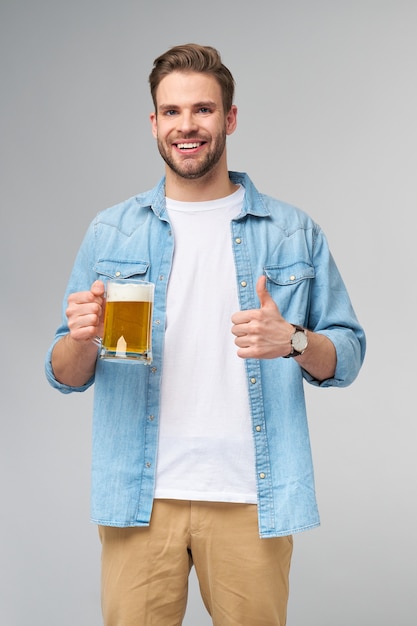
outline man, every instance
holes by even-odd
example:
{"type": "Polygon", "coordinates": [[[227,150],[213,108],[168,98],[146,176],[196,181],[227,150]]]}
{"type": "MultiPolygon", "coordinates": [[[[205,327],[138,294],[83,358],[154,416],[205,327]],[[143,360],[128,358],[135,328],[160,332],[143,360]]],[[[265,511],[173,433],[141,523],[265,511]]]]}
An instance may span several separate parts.
{"type": "Polygon", "coordinates": [[[105,626],[180,626],[185,612],[189,570],[195,566],[204,602],[216,626],[283,626],[286,622],[292,534],[319,525],[302,381],[323,387],[348,385],[356,378],[364,359],[365,339],[321,229],[303,212],[258,192],[247,175],[228,171],[225,139],[236,130],[237,116],[233,78],[215,49],[191,44],[173,48],[156,59],[149,79],[155,109],[149,118],[165,167],[165,176],[156,187],[98,215],[89,228],[78,254],[65,296],[63,322],[48,353],[45,370],[52,385],[64,392],[83,391],[95,382],[92,483],[92,520],[98,524],[102,547],[102,603],[105,626]],[[116,365],[97,358],[97,347],[92,340],[102,333],[105,279],[134,276],[156,283],[153,323],[153,364],[149,367],[124,363],[116,365]]]}

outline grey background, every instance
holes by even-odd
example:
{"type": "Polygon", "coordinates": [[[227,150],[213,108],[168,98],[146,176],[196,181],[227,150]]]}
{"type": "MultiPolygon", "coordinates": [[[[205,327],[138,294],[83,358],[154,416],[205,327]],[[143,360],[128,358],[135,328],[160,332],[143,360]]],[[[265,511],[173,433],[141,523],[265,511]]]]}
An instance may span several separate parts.
{"type": "MultiPolygon", "coordinates": [[[[307,390],[317,487],[322,520],[321,529],[295,536],[288,626],[414,626],[416,611],[416,517],[415,313],[416,110],[417,4],[412,0],[260,0],[252,3],[212,0],[208,3],[118,0],[0,0],[1,117],[1,341],[2,351],[0,461],[0,622],[9,626],[99,626],[99,547],[96,528],[89,523],[90,420],[92,392],[64,397],[50,388],[43,375],[43,359],[60,319],[61,299],[72,263],[85,229],[97,211],[153,186],[163,172],[147,119],[152,107],[146,80],[154,58],[172,45],[193,41],[218,47],[237,80],[238,129],[229,142],[229,166],[249,173],[259,189],[304,208],[323,226],[368,337],[368,356],[356,384],[344,390],[307,390]]],[[[209,625],[193,576],[185,625],[209,625]]]]}

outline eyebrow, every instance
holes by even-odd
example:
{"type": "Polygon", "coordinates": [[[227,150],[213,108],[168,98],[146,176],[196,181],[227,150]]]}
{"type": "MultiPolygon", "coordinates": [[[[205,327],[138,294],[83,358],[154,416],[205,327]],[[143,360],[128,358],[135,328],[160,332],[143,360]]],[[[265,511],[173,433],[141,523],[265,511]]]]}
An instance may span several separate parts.
{"type": "MultiPolygon", "coordinates": [[[[208,101],[203,101],[197,102],[192,105],[193,108],[207,108],[216,109],[218,105],[214,101],[210,100],[206,100],[208,101]]],[[[161,104],[158,108],[158,110],[162,112],[166,111],[173,110],[180,108],[180,105],[176,104],[161,104]]]]}

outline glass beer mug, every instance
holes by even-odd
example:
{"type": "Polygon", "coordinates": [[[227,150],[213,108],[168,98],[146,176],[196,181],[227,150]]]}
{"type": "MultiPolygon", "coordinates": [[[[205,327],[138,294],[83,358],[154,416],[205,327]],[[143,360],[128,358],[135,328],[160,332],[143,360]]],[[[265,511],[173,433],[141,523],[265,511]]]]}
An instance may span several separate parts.
{"type": "Polygon", "coordinates": [[[154,284],[145,281],[129,279],[113,279],[106,282],[106,297],[103,338],[96,338],[95,342],[100,346],[99,358],[117,361],[124,361],[128,360],[148,364],[152,363],[152,319],[154,296],[154,284]]]}

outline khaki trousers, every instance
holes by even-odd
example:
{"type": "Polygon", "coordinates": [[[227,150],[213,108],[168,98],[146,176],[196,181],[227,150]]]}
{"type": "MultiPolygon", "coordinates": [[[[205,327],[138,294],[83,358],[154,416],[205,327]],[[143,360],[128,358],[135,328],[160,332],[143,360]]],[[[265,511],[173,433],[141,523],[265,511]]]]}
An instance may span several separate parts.
{"type": "Polygon", "coordinates": [[[215,626],[285,626],[289,588],[289,574],[292,551],[292,536],[260,539],[258,534],[257,505],[169,500],[155,500],[150,526],[125,528],[100,526],[99,531],[102,547],[102,607],[105,626],[181,626],[186,609],[188,578],[191,567],[195,566],[202,598],[215,626]]]}

